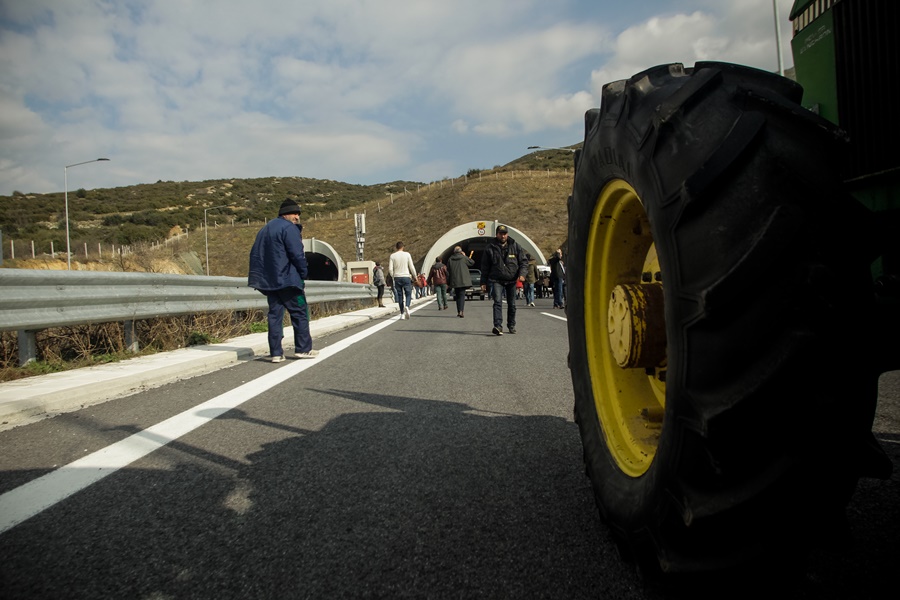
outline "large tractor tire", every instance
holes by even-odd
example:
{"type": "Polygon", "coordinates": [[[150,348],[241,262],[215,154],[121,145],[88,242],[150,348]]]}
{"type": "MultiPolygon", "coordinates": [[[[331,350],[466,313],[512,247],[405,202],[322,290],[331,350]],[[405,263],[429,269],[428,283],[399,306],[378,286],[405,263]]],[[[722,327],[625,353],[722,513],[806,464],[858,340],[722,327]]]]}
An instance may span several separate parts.
{"type": "Polygon", "coordinates": [[[621,547],[645,572],[709,574],[757,567],[800,566],[808,546],[842,514],[861,474],[888,475],[890,466],[871,434],[879,377],[870,351],[877,326],[871,320],[872,288],[869,266],[876,252],[867,240],[871,215],[842,191],[835,167],[840,131],[798,105],[802,89],[789,80],[750,68],[721,63],[697,63],[692,70],[677,64],[657,67],[604,87],[601,108],[587,112],[584,146],[576,157],[575,183],[569,206],[567,312],[576,419],[582,436],[585,462],[600,512],[621,547]]]}

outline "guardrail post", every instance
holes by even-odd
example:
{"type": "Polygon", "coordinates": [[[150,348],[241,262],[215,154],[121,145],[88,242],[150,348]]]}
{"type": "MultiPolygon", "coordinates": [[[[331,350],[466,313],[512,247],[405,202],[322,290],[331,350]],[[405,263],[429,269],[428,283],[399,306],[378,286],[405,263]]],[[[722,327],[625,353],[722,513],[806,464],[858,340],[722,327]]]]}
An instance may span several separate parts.
{"type": "Polygon", "coordinates": [[[19,363],[20,367],[36,360],[37,352],[36,331],[18,330],[17,335],[19,363]]]}
{"type": "Polygon", "coordinates": [[[135,333],[134,320],[123,321],[124,333],[124,338],[126,350],[135,353],[139,352],[139,342],[135,333]]]}

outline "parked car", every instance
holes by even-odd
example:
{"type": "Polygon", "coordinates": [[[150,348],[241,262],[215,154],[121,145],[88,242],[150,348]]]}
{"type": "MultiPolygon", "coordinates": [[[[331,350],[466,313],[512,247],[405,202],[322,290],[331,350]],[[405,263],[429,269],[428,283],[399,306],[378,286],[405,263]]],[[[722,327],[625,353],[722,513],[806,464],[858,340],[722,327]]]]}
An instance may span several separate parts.
{"type": "Polygon", "coordinates": [[[481,271],[477,269],[469,269],[470,275],[472,282],[472,287],[466,289],[466,300],[472,300],[477,296],[480,300],[484,300],[486,295],[484,291],[481,290],[481,271]]]}

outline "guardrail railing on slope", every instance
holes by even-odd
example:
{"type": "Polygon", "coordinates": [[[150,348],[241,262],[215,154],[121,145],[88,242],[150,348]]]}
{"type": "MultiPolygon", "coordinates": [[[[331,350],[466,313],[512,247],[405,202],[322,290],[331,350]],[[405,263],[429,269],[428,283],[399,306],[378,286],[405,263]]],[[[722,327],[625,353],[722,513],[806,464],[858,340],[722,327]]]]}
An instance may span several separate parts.
{"type": "MultiPolygon", "coordinates": [[[[0,331],[17,331],[20,365],[36,357],[36,332],[46,328],[118,321],[125,322],[126,344],[134,349],[133,322],[141,319],[220,311],[242,311],[268,308],[265,295],[247,286],[245,278],[214,276],[195,276],[137,273],[0,269],[0,331]]],[[[307,281],[306,286],[307,302],[312,303],[376,298],[376,288],[372,285],[341,282],[307,281]]]]}

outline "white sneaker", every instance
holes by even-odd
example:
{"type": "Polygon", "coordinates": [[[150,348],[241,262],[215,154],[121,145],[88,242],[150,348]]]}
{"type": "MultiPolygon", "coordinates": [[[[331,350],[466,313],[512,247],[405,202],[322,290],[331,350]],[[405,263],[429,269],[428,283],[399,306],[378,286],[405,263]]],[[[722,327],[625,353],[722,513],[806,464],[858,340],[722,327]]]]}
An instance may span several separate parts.
{"type": "Polygon", "coordinates": [[[404,319],[408,319],[407,320],[410,318],[410,313],[408,307],[404,307],[404,319]]]}
{"type": "Polygon", "coordinates": [[[279,355],[277,356],[273,356],[269,359],[273,363],[279,363],[284,361],[285,359],[283,355],[279,355]]]}
{"type": "Polygon", "coordinates": [[[310,359],[315,358],[319,355],[319,351],[315,350],[311,350],[304,353],[295,353],[294,358],[301,359],[310,359]]]}

